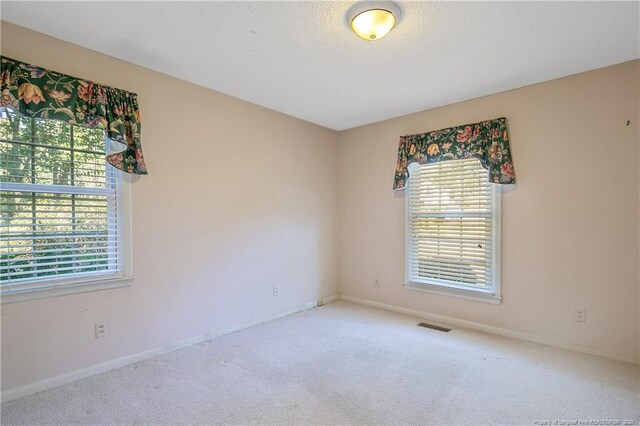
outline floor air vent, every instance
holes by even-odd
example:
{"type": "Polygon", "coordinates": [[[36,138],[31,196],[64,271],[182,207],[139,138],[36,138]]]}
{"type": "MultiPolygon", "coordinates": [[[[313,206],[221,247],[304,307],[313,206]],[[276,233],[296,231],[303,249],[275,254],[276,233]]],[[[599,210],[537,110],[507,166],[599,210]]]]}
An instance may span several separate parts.
{"type": "Polygon", "coordinates": [[[447,332],[451,331],[451,329],[423,322],[420,322],[419,324],[418,322],[418,326],[435,330],[443,332],[447,332]]]}

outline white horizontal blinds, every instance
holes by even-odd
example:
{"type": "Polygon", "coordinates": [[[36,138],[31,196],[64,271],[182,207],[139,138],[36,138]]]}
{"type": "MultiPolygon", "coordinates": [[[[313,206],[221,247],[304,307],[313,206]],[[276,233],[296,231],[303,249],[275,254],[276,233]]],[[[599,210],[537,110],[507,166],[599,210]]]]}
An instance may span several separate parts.
{"type": "Polygon", "coordinates": [[[470,287],[479,290],[491,290],[493,286],[493,235],[494,188],[487,180],[487,172],[476,158],[462,160],[454,160],[416,166],[412,166],[408,188],[409,230],[409,279],[413,282],[452,284],[457,286],[470,287]]]}
{"type": "Polygon", "coordinates": [[[91,275],[115,274],[120,271],[118,227],[118,208],[119,184],[116,173],[105,161],[105,131],[74,126],[59,121],[26,118],[3,108],[0,113],[0,286],[28,284],[34,281],[45,281],[91,275]]]}

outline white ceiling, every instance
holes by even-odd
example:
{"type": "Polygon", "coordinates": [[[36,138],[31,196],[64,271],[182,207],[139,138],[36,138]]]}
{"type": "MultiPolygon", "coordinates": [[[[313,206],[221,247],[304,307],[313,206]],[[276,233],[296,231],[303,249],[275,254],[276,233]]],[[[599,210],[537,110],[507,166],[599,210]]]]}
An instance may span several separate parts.
{"type": "Polygon", "coordinates": [[[346,27],[345,15],[352,2],[13,2],[1,1],[2,19],[46,34],[336,130],[340,130],[639,58],[639,2],[482,2],[399,2],[404,12],[403,22],[386,37],[373,43],[361,40],[346,27]]]}

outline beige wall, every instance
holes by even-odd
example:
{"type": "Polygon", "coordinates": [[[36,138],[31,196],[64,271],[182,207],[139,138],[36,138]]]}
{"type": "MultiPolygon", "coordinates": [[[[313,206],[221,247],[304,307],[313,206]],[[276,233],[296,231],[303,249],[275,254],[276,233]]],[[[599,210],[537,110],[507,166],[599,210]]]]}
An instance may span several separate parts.
{"type": "Polygon", "coordinates": [[[208,332],[214,332],[336,294],[335,255],[337,180],[336,133],[300,120],[2,22],[1,45],[3,55],[139,93],[142,116],[142,141],[150,174],[133,182],[133,265],[136,278],[131,287],[2,306],[2,390],[6,390],[110,360],[167,345],[208,332]],[[93,326],[97,320],[107,321],[109,337],[95,340],[93,326]],[[279,284],[279,297],[272,296],[272,284],[279,284]]]}
{"type": "Polygon", "coordinates": [[[639,199],[639,65],[636,61],[353,129],[339,134],[339,284],[341,294],[517,331],[625,359],[637,359],[639,342],[639,199]],[[399,135],[412,134],[502,116],[508,117],[518,188],[503,195],[502,224],[502,283],[504,302],[498,306],[406,290],[401,287],[404,276],[404,193],[391,191],[399,135]],[[578,308],[587,309],[586,323],[574,322],[573,315],[578,308]],[[374,279],[380,279],[381,289],[374,288],[374,279]]]}

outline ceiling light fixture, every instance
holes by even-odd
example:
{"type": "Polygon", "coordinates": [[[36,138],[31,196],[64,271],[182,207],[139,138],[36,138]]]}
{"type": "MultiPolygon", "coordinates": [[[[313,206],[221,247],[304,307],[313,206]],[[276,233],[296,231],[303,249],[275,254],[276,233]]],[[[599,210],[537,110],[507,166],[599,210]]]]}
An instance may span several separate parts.
{"type": "Polygon", "coordinates": [[[370,41],[377,40],[383,37],[391,31],[400,21],[402,17],[402,10],[396,3],[389,1],[364,1],[356,4],[347,12],[347,22],[351,29],[361,38],[370,41]]]}

